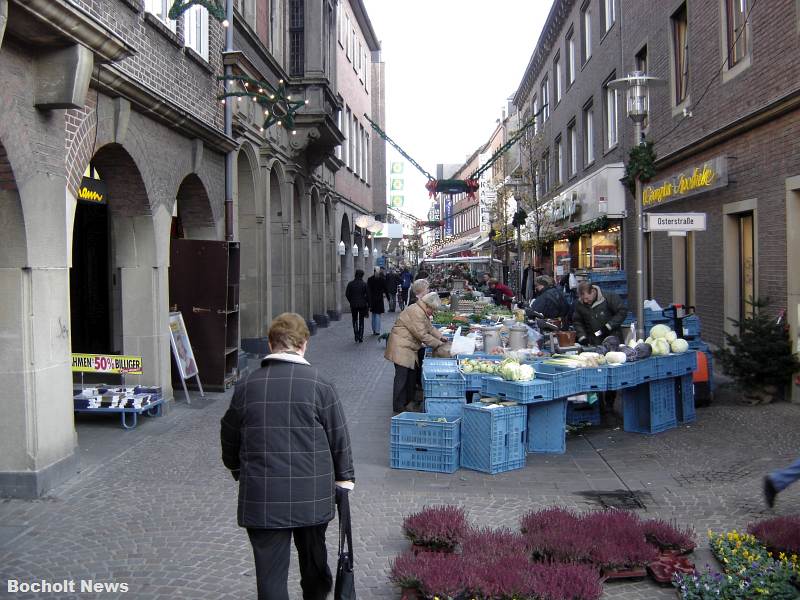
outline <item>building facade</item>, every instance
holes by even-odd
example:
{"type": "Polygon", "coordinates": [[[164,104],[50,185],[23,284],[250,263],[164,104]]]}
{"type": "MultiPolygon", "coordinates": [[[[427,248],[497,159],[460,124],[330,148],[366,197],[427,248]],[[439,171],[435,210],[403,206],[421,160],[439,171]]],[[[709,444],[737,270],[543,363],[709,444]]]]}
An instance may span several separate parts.
{"type": "MultiPolygon", "coordinates": [[[[239,243],[240,277],[227,283],[239,293],[234,303],[238,321],[223,345],[247,350],[264,353],[266,329],[272,317],[289,309],[322,326],[341,312],[343,262],[337,245],[358,215],[379,213],[385,202],[381,147],[366,141],[359,185],[337,190],[337,172],[345,167],[335,150],[346,139],[339,127],[338,20],[342,4],[326,0],[236,0],[230,31],[197,6],[171,21],[168,0],[2,0],[0,4],[0,73],[5,84],[0,92],[0,193],[3,197],[2,287],[6,300],[0,319],[4,405],[9,406],[0,425],[0,495],[35,497],[76,472],[78,442],[70,401],[73,384],[71,353],[80,352],[142,356],[143,372],[136,383],[159,386],[172,399],[169,317],[173,305],[171,251],[186,240],[239,243]],[[265,126],[263,107],[249,98],[217,100],[224,90],[245,92],[237,76],[267,82],[306,102],[294,118],[294,127],[265,126]],[[232,110],[231,135],[225,133],[225,108],[232,110]],[[224,52],[227,32],[232,34],[232,51],[224,52]]],[[[370,81],[365,111],[383,115],[382,67],[374,33],[364,35],[370,81]]],[[[200,293],[205,285],[190,283],[200,293]]],[[[236,360],[228,375],[236,376],[236,360]]]]}
{"type": "Polygon", "coordinates": [[[673,301],[694,305],[702,320],[703,339],[720,346],[725,332],[734,333],[733,321],[751,313],[750,299],[769,298],[771,314],[786,308],[794,345],[797,349],[800,302],[800,272],[796,264],[800,249],[797,233],[800,228],[800,143],[796,134],[800,125],[800,74],[796,50],[800,13],[797,2],[782,0],[768,3],[740,2],[668,2],[648,7],[632,0],[622,0],[625,28],[623,56],[626,71],[644,63],[649,73],[664,80],[666,85],[651,90],[647,137],[655,142],[657,174],[643,188],[643,206],[646,213],[706,213],[706,230],[670,237],[664,232],[649,233],[649,290],[662,306],[673,301]]]}

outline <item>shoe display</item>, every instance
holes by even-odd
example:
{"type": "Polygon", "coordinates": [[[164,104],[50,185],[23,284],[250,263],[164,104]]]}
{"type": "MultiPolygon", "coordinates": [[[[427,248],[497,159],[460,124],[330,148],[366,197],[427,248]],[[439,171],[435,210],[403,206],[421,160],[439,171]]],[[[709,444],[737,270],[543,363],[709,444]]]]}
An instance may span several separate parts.
{"type": "Polygon", "coordinates": [[[766,476],[763,483],[763,491],[766,503],[769,508],[773,508],[775,503],[775,499],[778,492],[774,486],[768,475],[766,476]]]}

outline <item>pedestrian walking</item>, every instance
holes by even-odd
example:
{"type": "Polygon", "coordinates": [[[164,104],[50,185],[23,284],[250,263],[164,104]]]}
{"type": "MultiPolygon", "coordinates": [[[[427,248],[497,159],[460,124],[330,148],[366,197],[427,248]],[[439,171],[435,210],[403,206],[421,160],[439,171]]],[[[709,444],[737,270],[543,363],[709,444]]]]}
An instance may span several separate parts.
{"type": "Polygon", "coordinates": [[[800,477],[800,458],[785,468],[776,470],[765,477],[763,486],[765,499],[767,504],[770,508],[774,507],[776,496],[790,485],[796,482],[800,477]]]}
{"type": "Polygon", "coordinates": [[[418,351],[427,346],[444,351],[446,343],[442,335],[432,324],[430,318],[441,303],[437,293],[431,292],[419,298],[415,304],[409,306],[400,313],[390,333],[384,357],[393,362],[395,367],[395,373],[393,389],[393,410],[394,414],[408,410],[414,410],[416,372],[419,367],[418,351]]]}
{"type": "Polygon", "coordinates": [[[310,334],[303,317],[294,313],[283,313],[273,320],[268,333],[270,352],[259,368],[238,384],[228,409],[221,421],[222,461],[239,483],[238,524],[246,529],[254,552],[258,600],[289,600],[288,575],[292,537],[297,551],[304,600],[324,600],[332,588],[332,575],[327,563],[325,536],[327,525],[335,517],[335,487],[353,489],[354,470],[348,429],[336,391],[304,357],[310,334]]]}
{"type": "Polygon", "coordinates": [[[369,301],[369,309],[371,313],[371,324],[373,335],[378,336],[381,334],[381,315],[385,312],[384,297],[387,291],[385,278],[380,270],[376,269],[374,274],[367,280],[367,284],[369,301]]]}
{"type": "Polygon", "coordinates": [[[404,309],[408,301],[409,291],[413,282],[413,276],[405,265],[400,272],[401,288],[401,292],[399,300],[401,312],[404,309]]]}
{"type": "Polygon", "coordinates": [[[401,280],[400,276],[396,270],[391,269],[386,276],[386,281],[387,297],[389,308],[389,312],[395,312],[396,308],[398,291],[401,286],[401,280]]]}
{"type": "Polygon", "coordinates": [[[352,320],[355,342],[359,343],[363,342],[364,326],[364,319],[369,315],[369,299],[367,285],[363,280],[364,270],[357,269],[353,280],[349,282],[346,288],[345,295],[350,305],[352,320]]]}

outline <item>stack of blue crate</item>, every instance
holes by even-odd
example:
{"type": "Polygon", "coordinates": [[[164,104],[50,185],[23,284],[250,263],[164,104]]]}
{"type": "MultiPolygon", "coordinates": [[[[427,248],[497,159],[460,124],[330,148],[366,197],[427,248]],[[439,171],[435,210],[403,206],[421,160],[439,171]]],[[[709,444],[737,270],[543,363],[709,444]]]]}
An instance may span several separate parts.
{"type": "Polygon", "coordinates": [[[456,418],[461,418],[466,401],[466,382],[458,367],[458,362],[454,359],[428,359],[423,362],[422,375],[425,406],[425,412],[432,415],[456,418]]]}
{"type": "Polygon", "coordinates": [[[390,460],[391,468],[448,473],[452,473],[458,470],[461,438],[459,418],[450,418],[410,412],[405,412],[392,417],[391,427],[390,460]]]}
{"type": "Polygon", "coordinates": [[[708,367],[709,383],[709,388],[713,393],[713,355],[708,345],[701,338],[701,321],[698,315],[693,314],[683,318],[683,332],[678,332],[679,336],[687,340],[689,348],[705,354],[708,367]]]}

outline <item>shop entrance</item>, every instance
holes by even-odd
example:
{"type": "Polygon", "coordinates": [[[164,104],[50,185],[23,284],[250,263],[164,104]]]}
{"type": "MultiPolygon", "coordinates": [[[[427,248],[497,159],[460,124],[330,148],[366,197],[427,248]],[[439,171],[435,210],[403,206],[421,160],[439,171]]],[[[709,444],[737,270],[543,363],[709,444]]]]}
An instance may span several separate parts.
{"type": "MultiPolygon", "coordinates": [[[[109,258],[110,240],[108,206],[104,204],[86,203],[79,201],[76,208],[73,232],[72,251],[72,266],[70,270],[70,299],[72,343],[72,351],[78,353],[113,353],[111,326],[112,313],[111,309],[110,262],[109,258]]],[[[91,166],[87,175],[95,180],[100,180],[96,170],[91,166]]]]}

